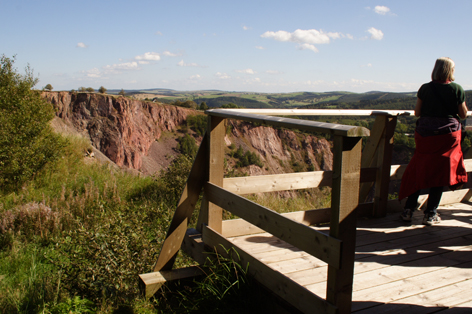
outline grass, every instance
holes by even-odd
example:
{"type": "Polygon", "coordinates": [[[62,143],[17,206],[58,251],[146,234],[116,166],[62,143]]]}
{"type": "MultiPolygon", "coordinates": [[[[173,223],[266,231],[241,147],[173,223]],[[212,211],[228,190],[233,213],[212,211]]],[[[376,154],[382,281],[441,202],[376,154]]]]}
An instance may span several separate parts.
{"type": "MultiPolygon", "coordinates": [[[[176,159],[167,171],[153,177],[145,177],[128,174],[112,166],[92,162],[84,156],[90,145],[88,141],[78,137],[69,137],[69,146],[64,157],[54,165],[49,165],[28,184],[16,192],[0,194],[0,312],[7,313],[216,313],[263,312],[260,299],[264,293],[246,274],[247,270],[232,260],[217,256],[209,267],[208,276],[202,280],[177,282],[168,285],[151,300],[143,299],[138,288],[138,275],[150,271],[157,258],[192,163],[191,159],[182,155],[176,159]]],[[[295,198],[252,196],[258,203],[281,212],[323,207],[329,192],[324,190],[307,190],[295,198]]],[[[178,255],[175,267],[182,267],[195,264],[188,256],[178,255]]],[[[196,222],[197,210],[191,220],[191,224],[196,222]]]]}

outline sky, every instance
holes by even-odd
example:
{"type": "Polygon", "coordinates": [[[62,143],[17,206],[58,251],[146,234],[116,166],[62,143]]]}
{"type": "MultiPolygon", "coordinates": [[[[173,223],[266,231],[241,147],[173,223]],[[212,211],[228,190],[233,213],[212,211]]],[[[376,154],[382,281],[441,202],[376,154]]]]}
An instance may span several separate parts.
{"type": "Polygon", "coordinates": [[[466,90],[472,89],[472,43],[470,39],[472,28],[472,0],[394,0],[390,1],[348,0],[232,1],[216,0],[136,0],[132,1],[72,0],[0,0],[0,54],[10,58],[15,56],[15,66],[21,74],[28,64],[39,80],[36,89],[51,84],[55,90],[69,90],[84,87],[115,89],[140,89],[163,88],[181,91],[212,90],[270,93],[346,91],[359,93],[371,91],[402,92],[413,92],[430,79],[435,60],[444,56],[452,58],[456,65],[455,80],[466,90]]]}

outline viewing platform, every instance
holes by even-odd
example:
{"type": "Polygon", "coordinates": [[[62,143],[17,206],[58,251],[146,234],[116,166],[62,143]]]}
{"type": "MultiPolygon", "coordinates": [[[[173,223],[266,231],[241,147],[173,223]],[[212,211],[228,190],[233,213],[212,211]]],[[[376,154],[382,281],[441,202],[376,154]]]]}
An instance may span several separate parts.
{"type": "MultiPolygon", "coordinates": [[[[472,192],[466,187],[456,191],[444,191],[439,210],[443,221],[435,226],[422,226],[422,212],[416,212],[411,223],[402,222],[399,217],[403,207],[399,200],[389,200],[389,183],[400,179],[407,165],[391,165],[394,133],[398,115],[413,115],[411,111],[228,109],[208,110],[208,128],[195,160],[158,259],[152,273],[140,275],[147,297],[152,296],[166,281],[200,274],[199,267],[172,270],[177,252],[182,249],[202,266],[209,256],[208,252],[215,252],[232,258],[248,269],[248,273],[271,291],[301,313],[472,313],[472,208],[471,204],[472,192]],[[224,178],[225,119],[236,119],[266,125],[329,134],[333,142],[333,171],[318,171],[235,178],[224,178]],[[331,186],[331,207],[286,213],[279,213],[248,200],[244,195],[250,194],[323,187],[331,186]],[[375,120],[371,130],[361,127],[287,118],[291,115],[299,116],[348,115],[373,115],[375,120]],[[201,194],[202,198],[197,227],[193,229],[187,226],[201,194]],[[240,218],[229,220],[222,220],[223,209],[240,218]]],[[[467,172],[472,172],[472,159],[465,159],[467,172]]],[[[422,195],[420,208],[427,202],[427,195],[422,195]]]]}

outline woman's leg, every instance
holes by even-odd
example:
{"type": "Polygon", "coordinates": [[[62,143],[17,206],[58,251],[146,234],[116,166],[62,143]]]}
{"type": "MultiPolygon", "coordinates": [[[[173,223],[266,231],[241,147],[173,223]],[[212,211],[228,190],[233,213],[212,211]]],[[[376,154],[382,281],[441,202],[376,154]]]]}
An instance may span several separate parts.
{"type": "Polygon", "coordinates": [[[435,224],[440,223],[441,219],[437,213],[437,209],[439,205],[443,191],[443,187],[432,187],[434,188],[430,188],[428,202],[427,206],[423,220],[423,224],[427,225],[431,225],[435,224]]]}
{"type": "Polygon", "coordinates": [[[429,193],[428,201],[427,203],[427,207],[425,211],[425,215],[427,214],[431,216],[437,214],[437,208],[439,205],[442,195],[443,191],[443,187],[442,186],[440,187],[434,187],[430,188],[429,193]]]}
{"type": "Polygon", "coordinates": [[[414,193],[409,196],[408,196],[407,200],[405,204],[404,210],[400,217],[403,221],[411,221],[412,219],[413,212],[414,212],[417,206],[418,199],[420,194],[420,190],[419,190],[414,193]]]}

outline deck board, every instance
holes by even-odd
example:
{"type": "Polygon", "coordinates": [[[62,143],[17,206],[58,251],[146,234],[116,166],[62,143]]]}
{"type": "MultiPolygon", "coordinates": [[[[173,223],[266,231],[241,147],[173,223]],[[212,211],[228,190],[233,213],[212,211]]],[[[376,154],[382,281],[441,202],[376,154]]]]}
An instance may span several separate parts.
{"type": "MultiPolygon", "coordinates": [[[[465,313],[472,313],[472,237],[472,205],[463,203],[439,207],[439,212],[443,221],[436,226],[425,226],[421,225],[422,213],[418,211],[414,214],[412,223],[405,223],[399,220],[398,214],[389,214],[386,218],[366,219],[360,218],[358,223],[352,311],[359,314],[378,313],[442,313],[446,314],[465,313]]],[[[323,298],[326,294],[327,266],[324,262],[293,247],[269,234],[256,234],[229,238],[233,242],[269,266],[323,298]]],[[[315,228],[327,233],[327,227],[315,228]]]]}

